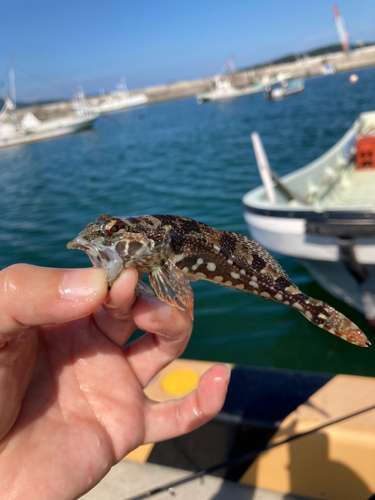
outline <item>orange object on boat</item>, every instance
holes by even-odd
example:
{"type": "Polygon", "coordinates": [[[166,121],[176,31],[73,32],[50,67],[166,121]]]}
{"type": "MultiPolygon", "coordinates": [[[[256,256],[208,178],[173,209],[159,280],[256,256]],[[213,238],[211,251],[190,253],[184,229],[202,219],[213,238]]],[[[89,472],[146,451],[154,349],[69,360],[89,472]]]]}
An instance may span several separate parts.
{"type": "Polygon", "coordinates": [[[375,169],[375,135],[368,135],[366,136],[359,136],[356,141],[357,152],[356,155],[357,169],[375,169]]]}

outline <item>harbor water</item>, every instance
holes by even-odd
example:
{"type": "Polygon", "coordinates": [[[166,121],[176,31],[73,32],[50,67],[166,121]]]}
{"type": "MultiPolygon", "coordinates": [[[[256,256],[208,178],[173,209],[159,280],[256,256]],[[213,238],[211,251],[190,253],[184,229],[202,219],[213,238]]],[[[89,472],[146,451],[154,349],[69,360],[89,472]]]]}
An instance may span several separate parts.
{"type": "MultiPolygon", "coordinates": [[[[19,262],[51,267],[82,267],[91,265],[83,252],[67,250],[66,245],[83,227],[103,213],[115,215],[172,214],[187,216],[218,228],[248,235],[241,204],[242,195],[261,184],[250,139],[250,132],[259,131],[272,168],[281,176],[314,160],[337,142],[361,112],[375,109],[375,69],[358,70],[359,82],[350,85],[348,73],[308,79],[304,92],[279,102],[267,102],[261,94],[245,96],[231,101],[198,105],[193,98],[137,108],[98,119],[93,129],[52,140],[0,150],[0,269],[19,262]]],[[[195,298],[195,322],[193,335],[184,357],[259,366],[375,376],[375,336],[358,313],[320,288],[294,259],[277,256],[285,270],[304,293],[328,302],[348,316],[361,327],[373,342],[373,347],[363,349],[350,345],[315,327],[297,312],[285,306],[245,293],[222,288],[206,282],[193,283],[195,298]]]]}

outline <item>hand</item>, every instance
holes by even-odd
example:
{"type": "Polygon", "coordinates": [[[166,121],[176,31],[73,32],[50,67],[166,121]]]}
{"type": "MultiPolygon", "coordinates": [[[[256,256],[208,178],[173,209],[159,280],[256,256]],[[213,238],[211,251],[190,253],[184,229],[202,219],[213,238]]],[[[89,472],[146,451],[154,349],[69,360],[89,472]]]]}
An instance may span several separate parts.
{"type": "Polygon", "coordinates": [[[196,390],[181,400],[156,403],[146,398],[143,389],[158,372],[184,351],[192,330],[192,323],[187,313],[153,298],[134,297],[138,275],[132,267],[120,277],[108,294],[104,271],[100,269],[60,270],[17,265],[0,271],[0,393],[0,498],[38,500],[70,500],[78,498],[101,480],[111,467],[139,445],[179,436],[205,423],[217,413],[223,404],[230,373],[225,366],[217,365],[204,374],[196,390]],[[137,326],[148,333],[122,348],[137,326]]]}

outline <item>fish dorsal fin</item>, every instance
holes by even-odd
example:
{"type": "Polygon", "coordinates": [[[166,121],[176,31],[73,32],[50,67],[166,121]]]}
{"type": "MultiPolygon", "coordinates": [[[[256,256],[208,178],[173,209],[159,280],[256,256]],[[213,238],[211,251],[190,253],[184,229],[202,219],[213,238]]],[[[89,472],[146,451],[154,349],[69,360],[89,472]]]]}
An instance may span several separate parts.
{"type": "Polygon", "coordinates": [[[184,274],[171,260],[167,260],[165,264],[160,268],[149,273],[149,277],[150,283],[159,299],[171,305],[183,310],[183,306],[185,307],[192,319],[193,319],[193,314],[194,298],[192,289],[189,281],[184,274]]]}

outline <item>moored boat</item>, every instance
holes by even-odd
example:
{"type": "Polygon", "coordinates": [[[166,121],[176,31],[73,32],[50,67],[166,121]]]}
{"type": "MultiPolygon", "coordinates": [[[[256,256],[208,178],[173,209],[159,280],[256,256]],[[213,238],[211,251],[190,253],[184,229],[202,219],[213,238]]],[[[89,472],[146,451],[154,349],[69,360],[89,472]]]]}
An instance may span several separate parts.
{"type": "Polygon", "coordinates": [[[375,326],[375,112],[362,113],[342,139],[321,157],[310,164],[279,179],[270,169],[258,135],[253,133],[253,142],[264,185],[253,190],[244,195],[245,219],[253,238],[269,250],[296,258],[302,263],[321,286],[362,313],[371,325],[375,326]]]}
{"type": "Polygon", "coordinates": [[[99,96],[90,98],[90,105],[94,111],[100,114],[105,114],[124,110],[133,107],[142,105],[148,103],[148,97],[143,93],[131,94],[128,89],[125,78],[122,78],[120,82],[116,86],[117,90],[106,95],[103,93],[99,96]]]}
{"type": "Polygon", "coordinates": [[[228,77],[223,75],[215,75],[212,88],[204,91],[197,95],[196,98],[199,105],[205,102],[233,99],[242,96],[262,92],[265,88],[263,82],[257,82],[252,85],[240,88],[234,87],[228,77]]]}
{"type": "MultiPolygon", "coordinates": [[[[4,105],[0,112],[0,148],[18,145],[57,137],[77,132],[91,127],[99,116],[87,104],[84,94],[80,91],[73,102],[71,113],[66,115],[40,119],[30,111],[26,111],[23,115],[16,111],[15,90],[12,91],[13,99],[7,96],[4,98],[4,105]]],[[[14,77],[10,80],[14,81],[14,77]]]]}
{"type": "Polygon", "coordinates": [[[303,79],[295,79],[293,80],[285,80],[276,84],[272,85],[267,85],[264,90],[264,96],[269,100],[278,100],[299,93],[303,91],[305,86],[303,79]]]}

